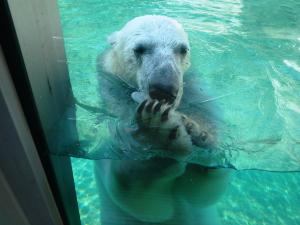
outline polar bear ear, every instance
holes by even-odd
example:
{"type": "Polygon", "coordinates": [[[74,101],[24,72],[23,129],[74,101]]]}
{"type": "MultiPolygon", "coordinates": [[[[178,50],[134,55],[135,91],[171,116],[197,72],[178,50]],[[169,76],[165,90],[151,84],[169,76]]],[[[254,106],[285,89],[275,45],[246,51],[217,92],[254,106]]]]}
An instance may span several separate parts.
{"type": "Polygon", "coordinates": [[[112,46],[116,45],[119,34],[118,30],[117,32],[112,33],[108,38],[107,40],[110,45],[112,46]]]}

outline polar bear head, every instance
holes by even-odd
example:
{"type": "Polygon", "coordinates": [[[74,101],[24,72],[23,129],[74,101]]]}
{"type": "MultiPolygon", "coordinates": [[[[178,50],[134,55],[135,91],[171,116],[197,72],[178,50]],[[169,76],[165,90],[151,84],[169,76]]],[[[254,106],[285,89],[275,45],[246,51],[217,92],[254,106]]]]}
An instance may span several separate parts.
{"type": "Polygon", "coordinates": [[[164,16],[148,15],[135,18],[127,23],[121,30],[114,33],[108,38],[111,48],[104,57],[104,64],[103,66],[105,71],[120,77],[131,85],[136,87],[147,96],[153,99],[162,100],[164,99],[173,104],[178,105],[182,96],[183,82],[183,75],[190,65],[189,54],[189,43],[187,35],[181,25],[175,20],[164,16]]]}

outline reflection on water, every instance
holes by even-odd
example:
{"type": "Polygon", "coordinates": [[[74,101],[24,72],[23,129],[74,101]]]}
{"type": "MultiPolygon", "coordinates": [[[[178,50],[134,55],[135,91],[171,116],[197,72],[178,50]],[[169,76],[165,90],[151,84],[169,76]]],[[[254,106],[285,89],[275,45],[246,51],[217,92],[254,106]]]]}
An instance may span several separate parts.
{"type": "MultiPolygon", "coordinates": [[[[226,123],[224,142],[224,150],[233,165],[239,169],[253,168],[266,170],[285,171],[299,170],[300,160],[300,41],[300,2],[296,0],[281,1],[277,0],[254,1],[246,0],[214,0],[210,1],[200,0],[151,0],[80,0],[59,0],[70,74],[74,93],[77,98],[90,105],[99,106],[99,100],[97,96],[96,68],[95,63],[97,54],[106,48],[106,37],[114,31],[119,29],[129,20],[136,16],[148,14],[161,14],[173,17],[183,24],[190,37],[193,67],[197,70],[214,96],[212,97],[222,107],[226,123]]],[[[258,172],[240,172],[231,185],[227,196],[220,204],[224,224],[299,224],[300,198],[297,189],[299,174],[277,174],[258,172]],[[239,209],[240,204],[250,206],[239,209]]],[[[105,132],[105,127],[99,122],[99,118],[79,107],[77,116],[79,135],[84,140],[98,140],[105,132]]],[[[96,191],[84,189],[84,182],[93,176],[86,171],[83,177],[80,169],[74,169],[81,201],[86,202],[81,196],[95,196],[96,191]]],[[[96,216],[84,219],[86,224],[92,224],[96,216]]],[[[75,166],[80,164],[74,161],[75,166]]],[[[85,210],[83,216],[88,214],[85,210]]]]}
{"type": "Polygon", "coordinates": [[[219,34],[224,35],[229,34],[232,32],[236,32],[241,24],[239,17],[242,12],[243,3],[239,0],[225,1],[210,1],[202,0],[198,1],[184,0],[171,0],[167,2],[167,6],[171,6],[165,14],[177,18],[178,16],[178,12],[180,12],[185,16],[183,17],[179,16],[181,22],[187,30],[203,32],[211,34],[219,34]],[[174,5],[177,8],[174,11],[174,5]],[[188,14],[186,13],[188,9],[188,14]]]}

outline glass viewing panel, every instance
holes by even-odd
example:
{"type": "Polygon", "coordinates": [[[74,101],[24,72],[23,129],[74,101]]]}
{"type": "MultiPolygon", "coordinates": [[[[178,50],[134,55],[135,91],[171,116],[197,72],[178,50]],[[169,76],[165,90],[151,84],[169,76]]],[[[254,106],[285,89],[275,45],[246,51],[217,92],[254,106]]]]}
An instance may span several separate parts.
{"type": "MultiPolygon", "coordinates": [[[[217,204],[222,224],[281,224],[299,224],[300,196],[297,192],[299,173],[269,173],[273,172],[294,172],[300,170],[300,56],[300,5],[296,0],[282,1],[217,0],[209,1],[178,0],[154,1],[93,0],[89,1],[58,0],[64,37],[53,37],[55,42],[64,41],[67,55],[67,62],[58,59],[59,63],[67,63],[76,105],[76,115],[66,117],[67,120],[75,120],[80,142],[63,149],[55,149],[52,153],[58,155],[66,155],[74,157],[72,161],[82,224],[100,224],[100,211],[103,220],[107,222],[107,210],[101,208],[105,201],[105,193],[100,192],[101,204],[98,199],[98,188],[104,178],[99,178],[98,170],[106,171],[106,159],[122,162],[142,163],[146,166],[148,161],[154,158],[165,158],[165,162],[170,162],[174,159],[185,165],[197,165],[204,170],[219,168],[232,168],[238,170],[235,177],[231,179],[226,198],[221,199],[217,204]],[[147,112],[151,105],[149,101],[143,109],[143,102],[151,92],[141,91],[136,83],[142,80],[141,55],[145,53],[149,59],[154,53],[153,46],[161,46],[157,41],[162,34],[161,39],[176,38],[177,33],[169,36],[163,32],[155,36],[149,27],[137,34],[143,42],[135,43],[128,41],[130,35],[134,32],[133,25],[127,30],[117,34],[127,22],[138,16],[145,15],[164,15],[175,19],[181,24],[189,38],[189,45],[174,46],[178,58],[190,53],[191,66],[186,72],[179,86],[183,88],[183,95],[178,106],[170,109],[171,115],[159,117],[150,136],[143,130],[149,121],[150,116],[147,112]],[[126,77],[116,72],[115,76],[103,71],[103,55],[113,48],[118,52],[115,57],[124,57],[128,59],[120,66],[136,71],[137,77],[126,77]],[[163,136],[176,141],[183,132],[192,144],[191,152],[181,154],[180,146],[185,140],[167,144],[180,152],[160,150],[163,136]],[[200,116],[200,131],[186,121],[184,114],[194,120],[200,116]],[[170,126],[161,127],[161,121],[169,121],[173,114],[174,119],[170,126]],[[210,136],[217,138],[210,142],[210,136]],[[252,172],[242,170],[257,170],[252,172]]],[[[158,67],[151,67],[146,81],[152,80],[150,74],[158,67]]],[[[163,65],[163,60],[158,60],[156,65],[163,65]]],[[[195,184],[192,178],[186,186],[195,184]]],[[[146,177],[156,176],[152,174],[142,174],[146,177]]],[[[152,111],[159,103],[153,103],[152,111]]],[[[164,76],[170,76],[168,72],[164,72],[164,76]]],[[[167,54],[165,48],[161,54],[167,54]]],[[[122,224],[116,219],[115,224],[122,224]]],[[[159,98],[157,94],[150,94],[159,98]]]]}
{"type": "MultiPolygon", "coordinates": [[[[217,144],[209,148],[195,145],[191,154],[183,160],[206,166],[235,168],[239,170],[248,169],[256,169],[272,171],[298,171],[300,167],[300,148],[299,65],[299,3],[292,1],[285,3],[267,1],[263,3],[251,3],[247,1],[211,1],[207,3],[203,1],[155,1],[151,3],[134,1],[77,1],[59,0],[59,4],[64,36],[71,82],[76,102],[76,116],[69,116],[68,119],[76,120],[80,143],[65,149],[59,149],[54,153],[92,159],[110,158],[115,159],[146,159],[160,155],[173,158],[175,154],[162,151],[152,142],[146,144],[131,137],[130,132],[136,128],[134,123],[135,111],[139,104],[133,97],[140,92],[139,88],[116,76],[106,76],[102,69],[102,62],[99,58],[110,46],[107,40],[110,34],[121,29],[127,22],[137,16],[149,14],[165,15],[174,18],[181,23],[189,37],[190,44],[191,66],[184,77],[183,96],[177,111],[189,115],[199,115],[206,121],[210,120],[215,127],[211,129],[217,133],[217,144]],[[108,85],[115,89],[109,103],[104,103],[100,92],[108,85]],[[275,6],[269,12],[268,16],[262,15],[263,9],[269,7],[269,3],[275,6]],[[129,5],[135,5],[137,10],[132,11],[129,5]]],[[[61,37],[54,37],[54,41],[61,41],[61,37]]],[[[210,128],[204,129],[209,135],[210,128]]]]}

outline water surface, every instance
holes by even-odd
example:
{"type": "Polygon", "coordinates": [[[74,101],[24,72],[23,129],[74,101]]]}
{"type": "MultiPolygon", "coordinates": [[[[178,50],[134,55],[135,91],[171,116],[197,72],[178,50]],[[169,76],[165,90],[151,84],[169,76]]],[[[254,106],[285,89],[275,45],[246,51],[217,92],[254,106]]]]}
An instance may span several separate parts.
{"type": "MultiPolygon", "coordinates": [[[[151,1],[141,0],[80,0],[58,0],[59,5],[70,74],[73,91],[76,98],[90,105],[98,106],[99,102],[97,95],[96,68],[96,56],[107,47],[106,39],[109,34],[119,29],[129,20],[137,16],[148,14],[157,14],[170,16],[181,22],[189,35],[191,44],[192,64],[215,97],[215,101],[222,107],[226,121],[227,133],[223,148],[232,164],[238,169],[251,169],[275,171],[299,171],[300,165],[300,26],[300,2],[296,0],[281,1],[277,0],[267,0],[263,1],[217,0],[208,1],[202,0],[155,0],[151,1]]],[[[232,225],[251,224],[282,224],[287,225],[300,224],[300,195],[298,190],[300,173],[276,173],[257,171],[240,171],[233,179],[227,193],[218,205],[224,224],[232,225]]],[[[96,224],[99,219],[99,206],[91,162],[86,160],[74,159],[73,166],[81,215],[83,224],[96,224]]],[[[79,107],[77,111],[78,130],[81,140],[95,140],[103,134],[103,128],[97,117],[87,113],[79,107]]]]}

